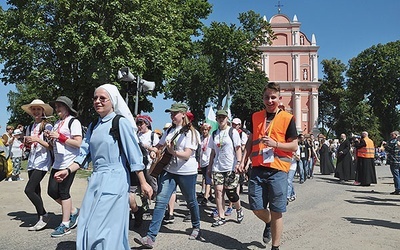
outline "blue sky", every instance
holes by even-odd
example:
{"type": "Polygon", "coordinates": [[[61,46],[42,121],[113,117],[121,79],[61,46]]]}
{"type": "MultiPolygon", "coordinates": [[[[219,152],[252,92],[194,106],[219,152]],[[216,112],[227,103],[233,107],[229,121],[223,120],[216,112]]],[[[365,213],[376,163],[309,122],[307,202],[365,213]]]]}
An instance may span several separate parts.
{"type": "MultiPolygon", "coordinates": [[[[336,58],[347,64],[348,60],[356,56],[364,50],[379,43],[384,44],[393,41],[400,40],[399,28],[400,24],[400,0],[336,0],[332,1],[324,0],[281,0],[281,13],[286,15],[292,20],[294,15],[297,15],[298,20],[301,24],[301,31],[305,33],[307,37],[311,39],[311,35],[315,34],[317,43],[320,47],[319,52],[319,60],[336,58]]],[[[212,0],[208,2],[213,3],[213,12],[204,23],[208,24],[212,21],[231,23],[238,23],[237,17],[240,13],[252,10],[270,19],[274,15],[278,13],[277,8],[278,1],[272,0],[212,0]]],[[[153,119],[153,128],[161,128],[165,122],[169,122],[170,118],[164,111],[173,101],[164,99],[162,94],[155,99],[151,99],[156,110],[150,114],[153,119]]],[[[4,131],[9,115],[5,110],[8,105],[7,94],[12,87],[0,83],[0,123],[1,127],[0,132],[4,131]]],[[[322,78],[321,67],[319,65],[319,78],[322,78]]],[[[0,0],[0,5],[5,6],[5,0],[0,0]]]]}

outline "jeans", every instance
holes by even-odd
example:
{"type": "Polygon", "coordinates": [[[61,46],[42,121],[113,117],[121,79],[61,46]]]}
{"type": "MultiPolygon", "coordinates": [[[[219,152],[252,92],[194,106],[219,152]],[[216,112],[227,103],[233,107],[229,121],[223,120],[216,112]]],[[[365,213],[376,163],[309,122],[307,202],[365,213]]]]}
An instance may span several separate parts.
{"type": "Polygon", "coordinates": [[[181,191],[187,203],[187,205],[190,211],[192,226],[194,228],[200,228],[200,217],[199,206],[197,201],[195,189],[197,174],[191,175],[178,175],[163,171],[160,176],[156,201],[155,207],[153,213],[152,221],[151,221],[147,235],[154,241],[161,227],[162,222],[168,202],[177,185],[179,185],[181,191]]]}
{"type": "Polygon", "coordinates": [[[309,177],[309,170],[308,161],[305,159],[300,159],[302,160],[298,161],[299,172],[300,176],[300,182],[302,182],[306,181],[307,177],[308,175],[309,177]]]}
{"type": "Polygon", "coordinates": [[[313,177],[313,171],[314,165],[313,167],[314,163],[314,157],[310,157],[310,161],[309,159],[308,164],[309,162],[308,166],[309,166],[308,168],[309,172],[309,176],[312,177],[313,177]]]}
{"type": "Polygon", "coordinates": [[[393,176],[394,183],[395,189],[395,191],[400,191],[400,168],[395,166],[396,165],[390,164],[390,169],[393,176]]]}
{"type": "Polygon", "coordinates": [[[288,184],[287,197],[288,199],[295,196],[295,190],[294,192],[293,182],[294,176],[296,172],[296,170],[290,170],[288,174],[288,176],[287,180],[288,184]]]}

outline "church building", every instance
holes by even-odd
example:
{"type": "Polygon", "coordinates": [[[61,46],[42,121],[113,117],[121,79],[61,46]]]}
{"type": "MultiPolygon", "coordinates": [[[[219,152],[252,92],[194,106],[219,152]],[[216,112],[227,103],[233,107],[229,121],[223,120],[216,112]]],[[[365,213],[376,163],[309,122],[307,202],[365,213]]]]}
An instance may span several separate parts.
{"type": "Polygon", "coordinates": [[[293,114],[295,118],[298,133],[307,134],[311,133],[318,134],[318,89],[321,83],[318,80],[318,52],[319,46],[317,46],[315,36],[313,33],[310,40],[300,29],[301,25],[296,16],[291,20],[284,14],[278,13],[272,17],[269,21],[276,37],[270,45],[265,45],[258,47],[262,51],[261,62],[263,71],[265,72],[270,81],[279,83],[281,88],[281,106],[287,111],[293,114]]]}

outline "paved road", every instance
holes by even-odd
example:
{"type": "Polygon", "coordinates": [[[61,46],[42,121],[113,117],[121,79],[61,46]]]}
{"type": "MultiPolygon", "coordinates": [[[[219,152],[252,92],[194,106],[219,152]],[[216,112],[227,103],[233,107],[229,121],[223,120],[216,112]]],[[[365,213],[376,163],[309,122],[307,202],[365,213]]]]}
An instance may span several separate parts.
{"type": "MultiPolygon", "coordinates": [[[[311,179],[300,185],[295,179],[295,190],[298,198],[288,206],[288,212],[284,214],[285,225],[282,242],[281,249],[398,249],[400,242],[400,196],[393,196],[388,193],[394,190],[390,172],[387,166],[377,166],[378,184],[370,187],[351,186],[351,183],[343,184],[338,183],[333,176],[324,176],[316,174],[314,179],[311,179]]],[[[76,230],[69,235],[56,239],[50,238],[50,233],[60,222],[61,218],[59,206],[45,194],[48,175],[44,181],[43,195],[46,209],[52,213],[52,219],[47,229],[39,232],[28,232],[27,228],[33,224],[36,218],[34,208],[23,192],[26,182],[0,182],[0,221],[1,225],[0,238],[0,249],[30,249],[34,250],[51,249],[75,249],[76,230]]],[[[237,224],[235,212],[229,219],[227,224],[217,228],[211,228],[212,219],[208,215],[214,205],[207,207],[201,207],[202,215],[202,240],[194,241],[188,241],[188,235],[191,227],[190,222],[182,222],[187,210],[184,202],[178,201],[175,212],[175,223],[163,226],[157,240],[155,249],[270,249],[262,244],[261,237],[263,225],[248,209],[248,202],[246,193],[241,196],[245,210],[245,218],[242,224],[237,224]]],[[[72,196],[75,204],[80,205],[86,186],[86,180],[82,178],[77,178],[72,188],[72,196]]],[[[131,227],[130,240],[132,249],[137,249],[138,245],[134,241],[134,237],[145,234],[151,218],[147,218],[143,226],[138,230],[131,227]]],[[[26,172],[21,176],[27,180],[26,172]]]]}

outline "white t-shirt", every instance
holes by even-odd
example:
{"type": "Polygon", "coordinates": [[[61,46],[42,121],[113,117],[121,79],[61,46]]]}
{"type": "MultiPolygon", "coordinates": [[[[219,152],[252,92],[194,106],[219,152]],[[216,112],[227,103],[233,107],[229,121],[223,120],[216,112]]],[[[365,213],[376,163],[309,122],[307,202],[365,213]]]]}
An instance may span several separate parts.
{"type": "MultiPolygon", "coordinates": [[[[187,148],[192,149],[192,154],[188,160],[184,160],[173,156],[169,164],[164,168],[167,172],[175,174],[184,175],[190,175],[197,174],[197,168],[198,164],[195,158],[195,152],[198,146],[197,133],[193,134],[190,129],[185,135],[185,133],[178,135],[174,142],[176,148],[174,149],[178,152],[182,152],[187,148]]],[[[165,145],[167,140],[170,140],[175,134],[179,132],[182,127],[180,126],[175,128],[171,128],[168,134],[165,132],[159,142],[160,145],[165,145]]]]}
{"type": "MultiPolygon", "coordinates": [[[[54,144],[54,158],[53,169],[64,169],[71,165],[75,159],[79,154],[79,147],[77,148],[68,145],[64,143],[60,143],[57,139],[54,144]]],[[[69,116],[63,120],[59,120],[54,124],[53,130],[64,135],[68,138],[72,138],[74,136],[82,136],[82,129],[80,121],[77,119],[74,120],[71,125],[71,132],[68,127],[69,121],[74,117],[69,116]]]]}
{"type": "MultiPolygon", "coordinates": [[[[30,151],[28,159],[28,165],[27,167],[28,171],[31,170],[35,169],[43,171],[48,171],[49,167],[51,167],[51,163],[52,161],[51,156],[49,151],[39,143],[36,142],[31,144],[30,151]]],[[[33,125],[28,127],[26,134],[28,136],[38,136],[40,139],[45,140],[43,133],[39,133],[40,131],[40,123],[34,123],[33,125]]],[[[45,130],[47,130],[51,131],[53,127],[50,123],[45,125],[45,130]]]]}
{"type": "MultiPolygon", "coordinates": [[[[292,157],[290,168],[290,170],[294,170],[294,172],[297,168],[297,161],[295,157],[292,157]]],[[[300,147],[298,147],[296,152],[294,153],[299,156],[300,156],[300,147]]]]}
{"type": "Polygon", "coordinates": [[[208,146],[210,141],[211,135],[207,135],[209,136],[205,138],[202,138],[201,143],[201,151],[200,162],[200,166],[201,168],[205,167],[208,167],[210,159],[210,156],[212,149],[208,146]]]}
{"type": "MultiPolygon", "coordinates": [[[[138,132],[138,136],[139,140],[143,145],[146,148],[150,146],[152,147],[156,146],[159,142],[160,140],[157,134],[155,133],[154,133],[150,130],[149,130],[145,133],[138,132]],[[151,139],[151,138],[152,132],[153,134],[153,143],[151,139]]],[[[149,163],[146,167],[148,169],[149,169],[153,161],[150,156],[150,151],[147,152],[149,153],[147,157],[148,157],[149,163]]]]}
{"type": "Polygon", "coordinates": [[[237,130],[233,128],[232,135],[232,140],[229,135],[229,131],[230,127],[229,126],[223,130],[218,129],[215,134],[215,138],[211,135],[209,146],[212,149],[214,149],[215,153],[212,169],[213,172],[222,172],[233,171],[237,161],[236,156],[236,152],[235,147],[241,146],[241,142],[239,134],[237,130]],[[233,145],[231,144],[233,139],[233,145]]]}
{"type": "Polygon", "coordinates": [[[246,145],[248,139],[248,135],[243,131],[242,130],[241,139],[241,143],[242,145],[246,145]]]}
{"type": "Polygon", "coordinates": [[[11,151],[11,157],[14,158],[22,157],[23,149],[22,151],[23,143],[20,139],[16,138],[15,138],[12,144],[11,151]]]}

